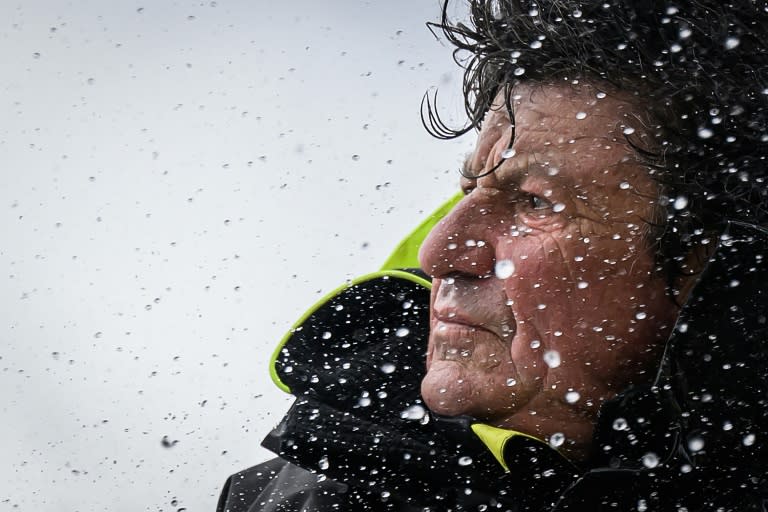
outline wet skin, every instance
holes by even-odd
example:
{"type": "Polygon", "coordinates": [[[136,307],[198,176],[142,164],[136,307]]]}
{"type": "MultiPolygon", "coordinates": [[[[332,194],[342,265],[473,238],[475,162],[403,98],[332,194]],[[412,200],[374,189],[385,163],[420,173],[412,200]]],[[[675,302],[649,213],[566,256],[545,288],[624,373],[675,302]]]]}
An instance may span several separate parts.
{"type": "Polygon", "coordinates": [[[649,221],[657,219],[659,188],[626,140],[626,131],[639,144],[650,144],[637,99],[609,89],[563,83],[555,85],[518,85],[511,94],[516,126],[513,156],[503,159],[513,129],[501,94],[484,120],[475,150],[465,162],[465,171],[476,176],[505,160],[495,172],[482,178],[461,180],[467,196],[431,231],[420,252],[421,267],[433,277],[427,369],[421,392],[428,407],[437,413],[449,415],[468,414],[500,427],[519,430],[546,439],[556,432],[565,434],[564,452],[578,459],[588,448],[599,404],[633,383],[649,379],[679,309],[666,293],[664,277],[656,271],[653,250],[648,238],[649,221]]]}

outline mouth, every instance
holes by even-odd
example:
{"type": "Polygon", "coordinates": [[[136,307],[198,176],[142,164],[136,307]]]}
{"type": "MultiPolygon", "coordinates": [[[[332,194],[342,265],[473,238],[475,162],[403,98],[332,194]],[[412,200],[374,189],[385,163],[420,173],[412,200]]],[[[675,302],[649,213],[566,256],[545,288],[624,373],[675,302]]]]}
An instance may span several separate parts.
{"type": "Polygon", "coordinates": [[[512,336],[503,338],[496,334],[493,330],[480,326],[462,323],[458,321],[447,321],[439,320],[434,324],[431,336],[431,362],[444,361],[476,366],[486,369],[491,369],[501,364],[508,356],[512,336]]]}

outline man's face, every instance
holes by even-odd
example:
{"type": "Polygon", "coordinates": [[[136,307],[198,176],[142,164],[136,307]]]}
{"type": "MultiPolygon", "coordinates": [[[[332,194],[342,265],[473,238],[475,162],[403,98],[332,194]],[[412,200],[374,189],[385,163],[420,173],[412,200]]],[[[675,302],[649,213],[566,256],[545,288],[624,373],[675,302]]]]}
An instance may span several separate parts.
{"type": "Polygon", "coordinates": [[[465,172],[478,176],[508,157],[496,171],[478,179],[463,179],[466,196],[433,230],[420,250],[421,268],[434,277],[426,377],[422,384],[422,396],[433,411],[446,415],[469,414],[501,426],[541,431],[547,415],[566,422],[572,416],[593,419],[601,402],[648,374],[678,311],[665,293],[665,280],[654,271],[654,257],[647,235],[657,210],[658,188],[625,140],[628,136],[641,144],[648,142],[636,107],[624,98],[586,85],[529,85],[516,87],[512,94],[515,126],[514,156],[506,149],[513,130],[501,95],[485,118],[475,150],[466,161],[465,172]]]}

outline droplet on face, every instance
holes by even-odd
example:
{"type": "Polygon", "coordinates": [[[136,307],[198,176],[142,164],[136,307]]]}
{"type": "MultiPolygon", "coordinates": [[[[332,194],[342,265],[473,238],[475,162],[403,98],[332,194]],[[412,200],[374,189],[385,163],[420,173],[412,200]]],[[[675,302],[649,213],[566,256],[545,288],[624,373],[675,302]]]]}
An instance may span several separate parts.
{"type": "Polygon", "coordinates": [[[514,272],[515,268],[514,263],[510,260],[498,260],[495,264],[494,270],[495,274],[498,279],[506,279],[512,276],[514,272]]]}
{"type": "Polygon", "coordinates": [[[582,111],[580,111],[575,116],[577,120],[582,120],[586,118],[587,117],[587,113],[582,111]]]}
{"type": "Polygon", "coordinates": [[[517,151],[513,148],[507,148],[501,153],[501,157],[505,159],[511,158],[515,156],[517,151]]]}
{"type": "Polygon", "coordinates": [[[639,320],[643,320],[643,319],[647,318],[647,314],[645,312],[641,311],[640,311],[635,314],[635,318],[639,320]]]}
{"type": "Polygon", "coordinates": [[[631,127],[624,127],[623,132],[624,135],[630,135],[634,133],[635,131],[635,129],[631,127]]]}
{"type": "Polygon", "coordinates": [[[607,96],[605,92],[604,92],[601,91],[596,93],[596,97],[599,99],[602,99],[606,97],[607,96]]]}
{"type": "Polygon", "coordinates": [[[540,340],[535,340],[537,339],[530,341],[530,346],[532,349],[536,349],[540,347],[541,343],[540,340]]]}
{"type": "Polygon", "coordinates": [[[560,366],[561,362],[560,354],[555,350],[549,350],[544,353],[543,358],[545,362],[549,368],[556,368],[560,366]]]}
{"type": "Polygon", "coordinates": [[[581,397],[580,395],[581,394],[576,391],[570,391],[565,394],[565,399],[567,403],[571,404],[575,403],[579,401],[581,397]]]}
{"type": "Polygon", "coordinates": [[[508,378],[506,381],[506,386],[511,387],[516,385],[517,381],[513,378],[508,378]]]}
{"type": "Polygon", "coordinates": [[[642,458],[642,462],[644,466],[650,469],[655,467],[659,464],[659,460],[657,455],[652,452],[647,452],[642,458]]]}
{"type": "Polygon", "coordinates": [[[557,432],[559,433],[554,433],[550,436],[549,443],[551,447],[556,448],[562,446],[565,440],[565,435],[562,433],[557,432]]]}
{"type": "Polygon", "coordinates": [[[577,288],[580,289],[586,289],[589,285],[589,283],[585,281],[579,281],[577,284],[577,288]]]}
{"type": "Polygon", "coordinates": [[[555,203],[552,208],[554,212],[558,213],[563,211],[565,208],[565,204],[563,203],[558,203],[555,203]]]}
{"type": "Polygon", "coordinates": [[[620,186],[620,189],[625,190],[629,189],[630,188],[630,184],[627,182],[621,182],[619,186],[620,186]]]}

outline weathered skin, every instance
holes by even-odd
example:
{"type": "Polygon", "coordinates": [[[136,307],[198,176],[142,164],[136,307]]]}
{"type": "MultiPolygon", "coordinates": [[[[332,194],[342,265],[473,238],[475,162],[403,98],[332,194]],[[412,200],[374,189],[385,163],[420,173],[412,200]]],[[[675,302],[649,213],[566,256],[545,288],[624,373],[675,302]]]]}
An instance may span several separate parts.
{"type": "MultiPolygon", "coordinates": [[[[520,430],[546,439],[557,431],[566,435],[565,453],[577,458],[586,452],[599,405],[632,383],[647,379],[679,310],[666,292],[664,276],[656,270],[648,223],[658,217],[659,188],[626,140],[628,136],[639,145],[650,145],[654,138],[647,132],[638,101],[605,87],[564,83],[555,85],[521,85],[512,92],[515,121],[514,155],[487,177],[463,180],[466,197],[438,224],[421,247],[421,267],[434,278],[426,378],[422,382],[422,396],[433,411],[447,415],[470,414],[498,426],[520,430]],[[493,270],[503,260],[515,265],[511,276],[501,279],[493,270]],[[549,367],[543,356],[550,350],[559,354],[560,366],[549,367]],[[578,391],[580,398],[572,404],[565,398],[568,391],[578,391]]],[[[476,176],[500,162],[513,132],[501,95],[485,118],[475,150],[465,162],[465,170],[476,176]]]]}

